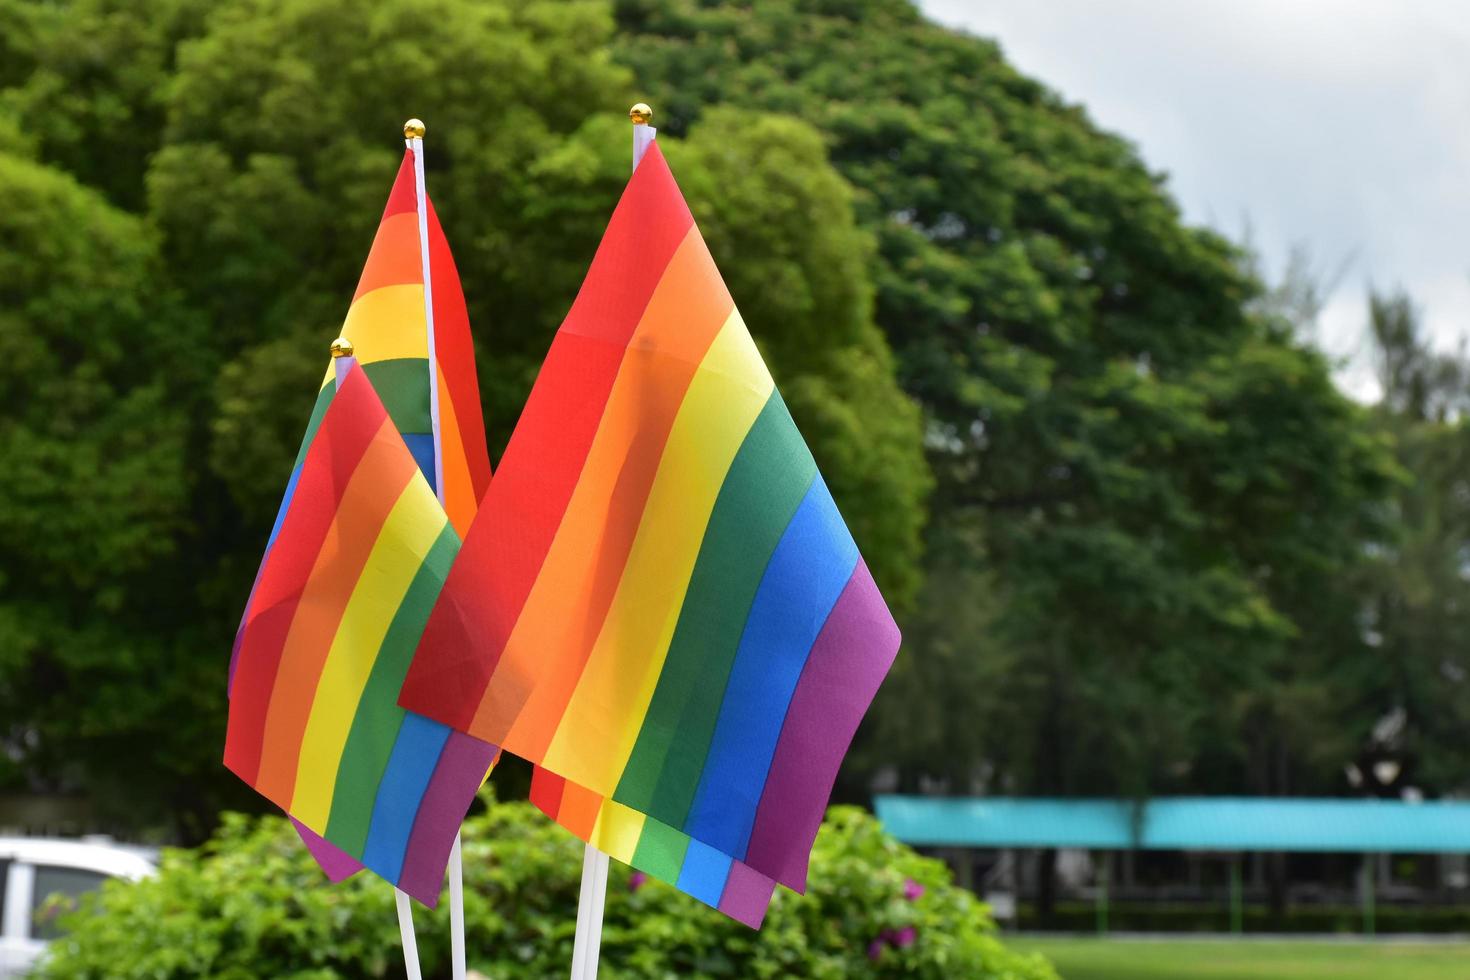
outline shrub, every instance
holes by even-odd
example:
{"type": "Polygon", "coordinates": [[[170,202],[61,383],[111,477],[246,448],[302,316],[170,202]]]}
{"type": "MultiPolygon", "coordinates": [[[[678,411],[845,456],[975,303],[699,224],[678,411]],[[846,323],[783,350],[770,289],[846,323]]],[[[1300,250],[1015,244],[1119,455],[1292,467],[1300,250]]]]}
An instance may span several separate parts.
{"type": "MultiPolygon", "coordinates": [[[[833,808],[816,843],[808,896],[778,891],[762,931],[751,931],[669,887],[615,865],[608,884],[602,965],[604,977],[962,977],[1052,980],[1057,976],[1043,958],[1012,953],[1001,945],[987,911],[971,894],[953,886],[942,863],[918,855],[884,833],[872,817],[855,808],[833,808]]],[[[326,884],[283,818],[228,815],[216,836],[201,849],[165,851],[158,877],[135,884],[113,882],[62,920],[69,934],[56,942],[38,975],[43,978],[186,978],[327,980],[338,977],[398,977],[404,974],[390,888],[366,873],[336,887],[326,884]]],[[[570,965],[582,845],[524,803],[494,804],[464,827],[467,938],[471,966],[491,977],[564,977],[570,965]]],[[[435,912],[416,907],[421,960],[427,977],[448,976],[447,898],[435,912]]]]}

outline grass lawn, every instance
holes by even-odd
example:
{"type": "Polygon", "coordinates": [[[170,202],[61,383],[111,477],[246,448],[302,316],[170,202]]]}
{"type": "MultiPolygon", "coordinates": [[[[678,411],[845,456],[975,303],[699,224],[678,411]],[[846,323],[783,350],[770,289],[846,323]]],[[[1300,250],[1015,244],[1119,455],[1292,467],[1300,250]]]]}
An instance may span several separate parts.
{"type": "Polygon", "coordinates": [[[1434,980],[1445,978],[1470,978],[1470,943],[1415,944],[1391,942],[1276,941],[1262,940],[1151,940],[1026,937],[1009,937],[1006,944],[1018,950],[1040,952],[1053,961],[1064,980],[1174,980],[1178,978],[1205,978],[1209,980],[1295,980],[1299,978],[1332,978],[1336,980],[1434,980]]]}

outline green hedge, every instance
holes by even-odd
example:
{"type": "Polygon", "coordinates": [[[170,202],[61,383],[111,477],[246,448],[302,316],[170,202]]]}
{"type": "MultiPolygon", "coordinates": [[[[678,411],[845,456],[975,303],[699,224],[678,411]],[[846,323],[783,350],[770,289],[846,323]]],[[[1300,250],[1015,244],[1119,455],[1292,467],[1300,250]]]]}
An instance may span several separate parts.
{"type": "MultiPolygon", "coordinates": [[[[1118,903],[1109,904],[1108,923],[1111,932],[1229,932],[1230,924],[1229,910],[1223,902],[1217,905],[1118,903]]],[[[1294,907],[1283,916],[1275,916],[1263,905],[1247,905],[1243,910],[1242,927],[1246,933],[1361,933],[1363,928],[1362,908],[1352,905],[1294,907]]],[[[1374,911],[1376,933],[1470,933],[1470,906],[1412,907],[1379,904],[1374,911]]],[[[1045,927],[1051,930],[1070,932],[1094,931],[1097,924],[1096,907],[1089,903],[1061,903],[1045,927]]],[[[1029,930],[1043,928],[1033,906],[1020,906],[1018,927],[1029,930]]]]}
{"type": "MultiPolygon", "coordinates": [[[[1042,957],[1011,953],[1000,943],[985,907],[952,883],[943,864],[920,856],[883,833],[874,819],[856,808],[833,808],[816,843],[807,897],[779,890],[762,931],[750,931],[669,887],[615,867],[608,884],[602,977],[959,977],[1055,980],[1056,973],[1042,957]]],[[[213,977],[225,980],[399,977],[403,972],[390,888],[367,874],[335,887],[326,884],[283,819],[230,815],[213,841],[197,851],[166,851],[158,877],[136,884],[113,883],[62,920],[70,934],[56,943],[38,976],[53,979],[213,977]]],[[[471,966],[494,978],[565,977],[569,970],[582,845],[525,803],[494,804],[465,823],[466,921],[471,966]]],[[[447,900],[438,911],[417,910],[419,946],[426,977],[448,976],[447,900]]]]}

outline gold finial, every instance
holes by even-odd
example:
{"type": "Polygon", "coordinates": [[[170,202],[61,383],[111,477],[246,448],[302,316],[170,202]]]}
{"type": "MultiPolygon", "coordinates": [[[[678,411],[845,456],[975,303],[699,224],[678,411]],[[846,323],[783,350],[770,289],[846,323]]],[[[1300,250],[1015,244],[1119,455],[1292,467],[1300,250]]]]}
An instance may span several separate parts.
{"type": "Polygon", "coordinates": [[[645,103],[640,102],[633,105],[629,111],[629,117],[633,124],[638,125],[647,124],[651,122],[653,115],[653,111],[650,106],[645,103]]]}
{"type": "Polygon", "coordinates": [[[354,353],[354,347],[351,341],[344,337],[339,337],[331,343],[330,348],[332,358],[352,357],[354,353]]]}
{"type": "Polygon", "coordinates": [[[417,118],[412,118],[405,122],[403,129],[405,138],[417,138],[421,139],[425,136],[426,130],[424,122],[417,118]]]}

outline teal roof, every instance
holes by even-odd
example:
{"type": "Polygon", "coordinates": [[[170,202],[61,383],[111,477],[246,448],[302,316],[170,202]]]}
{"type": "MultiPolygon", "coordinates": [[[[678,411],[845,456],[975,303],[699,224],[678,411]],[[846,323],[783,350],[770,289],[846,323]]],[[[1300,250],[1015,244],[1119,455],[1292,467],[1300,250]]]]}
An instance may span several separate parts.
{"type": "Polygon", "coordinates": [[[1186,797],[1156,798],[1138,806],[1129,801],[1106,799],[989,798],[940,798],[889,795],[876,798],[875,810],[884,827],[901,841],[917,846],[1024,847],[1065,847],[1099,849],[1368,852],[1470,852],[1470,802],[1279,798],[1186,797]]]}

